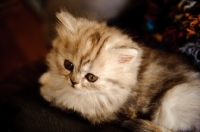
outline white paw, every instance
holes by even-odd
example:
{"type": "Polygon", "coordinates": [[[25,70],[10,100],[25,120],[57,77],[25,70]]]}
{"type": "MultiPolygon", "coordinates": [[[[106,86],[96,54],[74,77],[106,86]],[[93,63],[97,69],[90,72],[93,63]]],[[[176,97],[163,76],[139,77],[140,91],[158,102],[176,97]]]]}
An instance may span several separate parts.
{"type": "Polygon", "coordinates": [[[48,84],[50,81],[50,72],[48,72],[44,73],[39,79],[39,82],[43,85],[48,84]]]}

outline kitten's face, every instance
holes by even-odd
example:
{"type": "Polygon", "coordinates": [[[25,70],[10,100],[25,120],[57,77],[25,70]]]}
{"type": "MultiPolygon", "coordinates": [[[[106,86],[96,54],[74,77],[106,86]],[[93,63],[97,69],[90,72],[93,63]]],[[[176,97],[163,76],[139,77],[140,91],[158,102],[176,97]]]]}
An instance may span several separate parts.
{"type": "MultiPolygon", "coordinates": [[[[131,70],[132,63],[137,56],[137,50],[133,43],[128,37],[121,34],[115,29],[109,28],[104,24],[99,25],[93,22],[89,22],[82,19],[78,21],[68,17],[67,19],[63,18],[60,14],[58,17],[62,23],[57,27],[58,36],[53,43],[54,47],[53,51],[50,56],[54,56],[55,61],[52,63],[56,63],[56,67],[58,74],[65,78],[71,88],[77,89],[104,90],[109,88],[108,85],[113,85],[117,84],[121,88],[125,87],[124,81],[130,81],[123,77],[127,76],[123,74],[125,74],[131,70]],[[75,23],[68,22],[70,18],[75,23]],[[70,29],[66,27],[70,25],[70,29]]],[[[50,65],[51,68],[51,62],[50,65]]]]}
{"type": "Polygon", "coordinates": [[[58,107],[71,108],[84,114],[89,113],[91,114],[95,112],[100,113],[106,113],[106,110],[111,111],[117,110],[126,100],[130,92],[131,88],[136,82],[137,72],[140,61],[138,58],[139,47],[129,38],[113,28],[109,28],[104,24],[99,24],[95,22],[91,22],[84,19],[77,19],[66,13],[59,13],[57,16],[61,23],[57,27],[58,36],[53,43],[53,48],[47,57],[47,60],[50,68],[48,74],[44,74],[40,79],[40,81],[43,85],[41,92],[45,99],[51,101],[53,99],[58,107]],[[88,106],[91,111],[88,111],[88,106]]]}

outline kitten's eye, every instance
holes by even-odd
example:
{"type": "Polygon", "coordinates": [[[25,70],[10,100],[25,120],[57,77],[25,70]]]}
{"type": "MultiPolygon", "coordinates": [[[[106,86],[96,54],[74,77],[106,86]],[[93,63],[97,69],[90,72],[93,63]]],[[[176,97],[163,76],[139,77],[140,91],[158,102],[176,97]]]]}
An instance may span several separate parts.
{"type": "Polygon", "coordinates": [[[90,82],[94,82],[99,78],[91,73],[87,73],[89,74],[85,74],[87,75],[85,76],[88,81],[90,82]]]}
{"type": "Polygon", "coordinates": [[[64,67],[68,70],[72,71],[74,67],[74,66],[70,61],[66,60],[64,62],[64,67]]]}

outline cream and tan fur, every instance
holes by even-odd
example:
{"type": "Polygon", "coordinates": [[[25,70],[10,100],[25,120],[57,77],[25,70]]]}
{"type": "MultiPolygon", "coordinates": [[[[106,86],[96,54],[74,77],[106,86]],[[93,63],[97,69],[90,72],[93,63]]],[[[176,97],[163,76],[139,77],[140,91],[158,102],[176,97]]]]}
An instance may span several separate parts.
{"type": "Polygon", "coordinates": [[[200,132],[200,74],[180,58],[174,55],[170,55],[163,52],[150,49],[140,45],[132,40],[132,39],[115,28],[107,27],[105,23],[99,23],[81,18],[75,18],[71,15],[62,11],[56,15],[59,21],[56,27],[57,35],[53,42],[53,48],[47,56],[47,63],[50,69],[40,77],[40,83],[42,84],[41,91],[41,95],[48,101],[52,103],[56,106],[64,110],[71,109],[77,112],[94,124],[115,121],[122,121],[124,126],[133,131],[193,131],[200,132]],[[87,77],[88,72],[99,78],[93,82],[89,81],[87,77]],[[66,69],[64,65],[66,59],[73,65],[73,70],[66,69]]]}

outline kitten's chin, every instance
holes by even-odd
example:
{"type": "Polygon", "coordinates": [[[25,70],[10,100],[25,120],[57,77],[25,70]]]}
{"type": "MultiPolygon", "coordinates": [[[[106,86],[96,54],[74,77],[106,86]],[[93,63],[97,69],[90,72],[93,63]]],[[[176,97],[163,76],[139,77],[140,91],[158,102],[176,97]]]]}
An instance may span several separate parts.
{"type": "Polygon", "coordinates": [[[77,90],[82,89],[81,84],[77,84],[71,87],[74,89],[77,90]]]}

